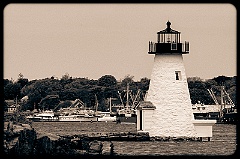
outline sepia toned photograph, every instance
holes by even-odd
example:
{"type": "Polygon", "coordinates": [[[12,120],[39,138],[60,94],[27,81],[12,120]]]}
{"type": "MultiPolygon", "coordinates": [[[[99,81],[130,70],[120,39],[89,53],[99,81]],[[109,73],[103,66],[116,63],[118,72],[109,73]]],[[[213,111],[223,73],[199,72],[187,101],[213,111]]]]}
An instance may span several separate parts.
{"type": "Polygon", "coordinates": [[[3,78],[4,83],[3,106],[3,151],[6,158],[23,157],[56,157],[64,155],[76,157],[112,157],[143,156],[148,157],[159,156],[202,156],[235,157],[237,153],[237,98],[236,94],[237,72],[237,11],[234,5],[229,3],[205,3],[196,4],[180,3],[133,3],[129,4],[121,3],[73,3],[9,3],[3,10],[3,78]]]}

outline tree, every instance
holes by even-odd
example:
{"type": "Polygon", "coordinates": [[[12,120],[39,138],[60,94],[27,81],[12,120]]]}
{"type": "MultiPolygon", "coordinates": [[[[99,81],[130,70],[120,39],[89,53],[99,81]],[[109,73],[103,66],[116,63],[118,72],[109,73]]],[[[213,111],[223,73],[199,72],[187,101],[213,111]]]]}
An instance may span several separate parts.
{"type": "Polygon", "coordinates": [[[10,96],[11,93],[10,92],[12,88],[13,82],[7,79],[4,79],[4,99],[11,99],[11,94],[10,96]]]}
{"type": "Polygon", "coordinates": [[[18,96],[19,98],[21,94],[20,95],[21,90],[21,86],[20,84],[15,82],[16,83],[9,82],[9,83],[5,85],[4,90],[4,98],[7,99],[14,99],[18,96]]]}
{"type": "Polygon", "coordinates": [[[29,99],[28,100],[26,104],[25,102],[24,108],[27,110],[39,109],[38,104],[41,100],[42,98],[40,94],[39,95],[38,91],[35,91],[33,92],[28,95],[29,99]]]}
{"type": "Polygon", "coordinates": [[[115,77],[111,75],[106,75],[102,76],[102,77],[98,79],[98,86],[101,88],[97,90],[101,90],[96,93],[96,94],[98,98],[99,104],[99,109],[105,111],[107,108],[105,103],[106,99],[112,97],[112,98],[117,97],[117,89],[118,89],[117,85],[117,81],[115,77]]]}
{"type": "Polygon", "coordinates": [[[142,78],[140,80],[140,85],[139,89],[140,89],[145,92],[149,89],[150,81],[151,80],[146,77],[142,78]]]}
{"type": "Polygon", "coordinates": [[[134,79],[133,81],[134,76],[128,75],[126,75],[123,80],[122,79],[121,85],[126,87],[127,85],[128,82],[130,86],[134,84],[134,79]]]}
{"type": "Polygon", "coordinates": [[[21,89],[21,92],[22,96],[28,96],[29,98],[29,99],[25,105],[26,108],[33,109],[34,105],[38,106],[38,104],[41,100],[43,98],[47,96],[48,95],[59,95],[59,93],[62,89],[62,85],[60,84],[59,80],[55,79],[47,78],[45,79],[38,80],[32,81],[30,82],[21,89]]]}
{"type": "Polygon", "coordinates": [[[17,83],[19,83],[22,89],[28,82],[28,79],[24,78],[22,79],[18,79],[17,83]]]}
{"type": "Polygon", "coordinates": [[[230,80],[230,77],[228,77],[221,75],[223,76],[214,77],[213,80],[215,80],[218,84],[219,85],[224,85],[224,84],[226,80],[230,80]]]}
{"type": "Polygon", "coordinates": [[[217,85],[218,87],[218,84],[215,80],[211,79],[207,80],[206,79],[205,84],[206,88],[209,89],[214,88],[215,90],[217,85]]]}
{"type": "Polygon", "coordinates": [[[70,79],[70,75],[68,73],[64,73],[66,74],[62,76],[61,80],[66,80],[70,79]]]}
{"type": "Polygon", "coordinates": [[[65,100],[74,100],[78,98],[79,98],[79,89],[72,87],[68,88],[66,88],[62,90],[59,94],[60,100],[64,101],[65,100]]]}
{"type": "Polygon", "coordinates": [[[55,107],[55,110],[57,110],[61,108],[66,108],[70,106],[72,105],[70,104],[72,104],[70,100],[66,100],[61,102],[55,107]]]}
{"type": "Polygon", "coordinates": [[[201,103],[208,104],[213,104],[213,101],[207,90],[205,82],[200,78],[198,77],[191,77],[187,79],[188,83],[189,90],[191,101],[194,104],[198,102],[199,100],[201,103]]]}
{"type": "Polygon", "coordinates": [[[7,84],[11,83],[12,84],[14,83],[10,80],[6,79],[4,79],[4,88],[7,84]]]}
{"type": "Polygon", "coordinates": [[[53,109],[60,103],[59,96],[57,95],[47,95],[46,97],[42,98],[40,102],[39,103],[40,109],[49,110],[49,109],[53,109]]]}
{"type": "Polygon", "coordinates": [[[89,84],[92,85],[97,85],[98,84],[98,80],[95,80],[91,79],[90,81],[89,79],[89,84]]]}
{"type": "Polygon", "coordinates": [[[98,85],[101,86],[108,87],[112,87],[116,86],[117,82],[116,78],[114,76],[110,75],[106,75],[102,76],[102,77],[98,79],[98,85]]]}
{"type": "Polygon", "coordinates": [[[73,81],[72,76],[71,78],[67,72],[65,75],[64,74],[60,80],[60,83],[63,87],[67,84],[71,83],[73,81]]]}
{"type": "Polygon", "coordinates": [[[28,79],[24,78],[23,74],[19,73],[17,83],[19,83],[22,89],[27,83],[28,85],[28,79]]]}
{"type": "Polygon", "coordinates": [[[212,79],[206,80],[205,85],[206,83],[206,88],[211,88],[213,90],[214,94],[216,97],[219,103],[220,103],[221,99],[221,88],[223,85],[225,89],[234,103],[236,104],[237,100],[236,99],[236,76],[232,77],[220,76],[216,77],[215,77],[212,79]]]}

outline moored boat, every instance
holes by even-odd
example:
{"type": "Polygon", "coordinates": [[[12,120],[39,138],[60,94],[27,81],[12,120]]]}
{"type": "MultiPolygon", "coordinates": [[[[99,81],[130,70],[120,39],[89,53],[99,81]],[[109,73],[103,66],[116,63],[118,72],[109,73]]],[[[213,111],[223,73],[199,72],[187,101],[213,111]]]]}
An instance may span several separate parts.
{"type": "Polygon", "coordinates": [[[134,100],[132,101],[132,105],[130,105],[129,95],[130,93],[129,87],[129,83],[127,83],[127,90],[125,90],[126,94],[126,103],[124,106],[123,99],[122,101],[120,94],[119,96],[121,100],[122,104],[122,106],[117,111],[116,118],[116,122],[119,123],[136,123],[137,121],[137,110],[135,109],[137,105],[137,100],[136,100],[138,96],[140,91],[138,91],[137,95],[136,95],[134,100]]]}
{"type": "Polygon", "coordinates": [[[58,121],[58,117],[56,116],[55,115],[53,111],[49,110],[46,110],[40,113],[35,113],[32,115],[27,116],[26,118],[33,121],[58,121]]]}
{"type": "Polygon", "coordinates": [[[99,119],[96,117],[91,115],[85,114],[87,115],[81,115],[75,114],[77,115],[64,115],[57,117],[60,119],[57,121],[74,122],[95,122],[99,119]]]}
{"type": "Polygon", "coordinates": [[[98,118],[98,121],[101,122],[115,122],[116,120],[116,116],[111,116],[110,112],[101,112],[101,114],[98,118]]]}

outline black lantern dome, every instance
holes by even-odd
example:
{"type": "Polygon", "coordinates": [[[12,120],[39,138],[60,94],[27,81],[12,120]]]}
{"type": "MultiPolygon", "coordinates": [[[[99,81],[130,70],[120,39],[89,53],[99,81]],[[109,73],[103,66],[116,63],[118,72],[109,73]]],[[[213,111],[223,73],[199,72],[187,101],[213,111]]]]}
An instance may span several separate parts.
{"type": "Polygon", "coordinates": [[[166,24],[167,26],[167,28],[161,31],[157,32],[157,43],[151,42],[150,40],[149,45],[149,54],[155,54],[172,53],[177,53],[184,54],[189,53],[189,42],[181,43],[180,40],[180,32],[175,30],[171,29],[171,22],[168,21],[166,24]]]}

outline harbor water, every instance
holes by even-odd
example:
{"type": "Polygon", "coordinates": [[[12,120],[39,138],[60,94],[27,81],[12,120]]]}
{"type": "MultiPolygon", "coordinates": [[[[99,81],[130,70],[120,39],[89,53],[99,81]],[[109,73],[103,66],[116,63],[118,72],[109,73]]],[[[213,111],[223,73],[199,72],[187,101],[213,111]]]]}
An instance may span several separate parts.
{"type": "MultiPolygon", "coordinates": [[[[161,155],[202,155],[219,156],[232,155],[235,153],[237,144],[236,139],[236,125],[228,124],[215,124],[213,127],[213,136],[210,142],[206,140],[201,141],[137,141],[112,141],[116,155],[124,156],[133,155],[152,155],[156,156],[161,155]]],[[[97,133],[108,133],[131,132],[136,132],[136,124],[116,124],[116,122],[53,122],[33,122],[32,125],[35,130],[39,133],[51,134],[63,136],[68,135],[75,135],[97,133]]]]}

